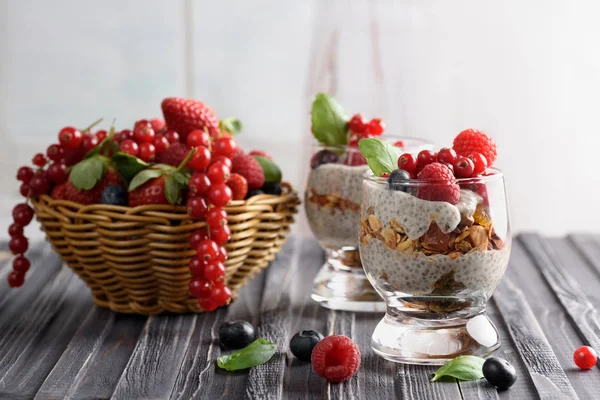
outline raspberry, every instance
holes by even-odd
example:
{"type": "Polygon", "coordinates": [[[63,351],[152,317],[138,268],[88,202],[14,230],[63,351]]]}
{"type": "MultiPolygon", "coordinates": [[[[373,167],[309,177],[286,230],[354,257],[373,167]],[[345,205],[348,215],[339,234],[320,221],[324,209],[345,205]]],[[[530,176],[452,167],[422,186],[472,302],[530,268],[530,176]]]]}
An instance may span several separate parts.
{"type": "Polygon", "coordinates": [[[233,193],[232,198],[234,200],[243,200],[248,192],[248,183],[246,179],[241,175],[234,173],[229,175],[230,177],[226,183],[228,187],[229,186],[233,193]]]}
{"type": "Polygon", "coordinates": [[[164,99],[161,104],[166,123],[169,129],[174,130],[180,134],[182,142],[185,142],[189,133],[195,130],[202,130],[206,127],[210,135],[214,138],[218,136],[219,132],[219,121],[213,110],[201,102],[195,100],[171,97],[164,99]]]}
{"type": "Polygon", "coordinates": [[[66,182],[61,184],[55,185],[51,192],[50,197],[56,200],[64,200],[65,198],[65,190],[68,183],[69,182],[66,182]]]}
{"type": "MultiPolygon", "coordinates": [[[[101,203],[102,194],[105,188],[110,185],[122,185],[124,184],[122,179],[116,170],[108,169],[103,179],[96,184],[96,186],[89,190],[78,190],[70,181],[70,180],[65,183],[64,194],[64,199],[85,205],[92,204],[97,204],[101,203]]],[[[60,195],[58,191],[57,195],[60,195]]]]}
{"type": "Polygon", "coordinates": [[[444,201],[453,204],[457,204],[460,198],[460,187],[456,182],[452,171],[445,165],[435,162],[424,166],[422,170],[418,174],[418,179],[425,180],[436,181],[435,183],[425,184],[418,189],[417,197],[425,200],[434,201],[444,201]]]}
{"type": "Polygon", "coordinates": [[[357,345],[348,337],[341,335],[332,335],[321,340],[314,348],[311,356],[312,366],[317,374],[331,382],[340,382],[349,378],[357,372],[360,365],[360,351],[357,345]]]}
{"type": "Polygon", "coordinates": [[[162,153],[158,155],[158,159],[159,163],[165,164],[177,167],[185,158],[190,149],[190,147],[183,143],[176,142],[171,144],[171,146],[162,153]]]}
{"type": "MultiPolygon", "coordinates": [[[[266,158],[270,160],[273,160],[272,157],[265,152],[260,150],[253,150],[249,152],[249,155],[254,156],[261,156],[266,158]]],[[[237,153],[236,154],[237,156],[237,153]]]]}
{"type": "Polygon", "coordinates": [[[237,155],[232,161],[232,168],[231,172],[241,175],[246,178],[249,189],[256,189],[262,187],[264,183],[264,173],[262,167],[254,157],[247,155],[237,155]]]}
{"type": "Polygon", "coordinates": [[[454,140],[453,144],[453,148],[458,154],[466,157],[475,152],[482,154],[487,159],[488,167],[492,165],[496,159],[497,155],[497,146],[493,139],[488,136],[484,132],[472,129],[466,129],[458,134],[454,140]]]}

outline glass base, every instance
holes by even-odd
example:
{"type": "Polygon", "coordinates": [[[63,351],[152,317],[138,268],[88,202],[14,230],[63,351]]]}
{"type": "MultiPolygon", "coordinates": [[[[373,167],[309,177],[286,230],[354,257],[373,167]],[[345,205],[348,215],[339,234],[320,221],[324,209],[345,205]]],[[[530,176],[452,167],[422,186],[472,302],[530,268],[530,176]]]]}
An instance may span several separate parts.
{"type": "Polygon", "coordinates": [[[395,362],[409,364],[434,365],[442,365],[447,361],[461,355],[473,355],[482,357],[495,351],[500,345],[499,334],[491,321],[484,313],[466,318],[444,319],[430,319],[416,318],[408,314],[390,308],[375,330],[372,337],[372,347],[375,352],[386,359],[395,362]]]}
{"type": "Polygon", "coordinates": [[[385,312],[386,308],[385,302],[370,284],[362,268],[358,251],[354,249],[346,249],[338,251],[327,250],[328,259],[322,267],[314,280],[311,298],[325,307],[336,310],[363,312],[385,312]]]}

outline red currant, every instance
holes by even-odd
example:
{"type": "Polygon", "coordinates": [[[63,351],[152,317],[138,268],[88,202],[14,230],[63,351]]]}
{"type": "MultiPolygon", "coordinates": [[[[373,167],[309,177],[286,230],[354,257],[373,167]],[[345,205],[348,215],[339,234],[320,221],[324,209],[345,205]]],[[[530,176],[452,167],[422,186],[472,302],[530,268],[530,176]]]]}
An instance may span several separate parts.
{"type": "Polygon", "coordinates": [[[121,131],[116,135],[116,137],[118,142],[122,142],[126,140],[133,140],[134,136],[133,130],[125,129],[121,131]]]}
{"type": "Polygon", "coordinates": [[[70,166],[77,164],[78,162],[82,160],[85,155],[85,154],[80,148],[74,149],[65,148],[63,149],[64,155],[64,161],[65,165],[70,166]]]}
{"type": "Polygon", "coordinates": [[[211,183],[206,174],[199,172],[194,172],[191,177],[188,184],[190,194],[194,196],[202,196],[207,193],[211,183]]]}
{"type": "Polygon", "coordinates": [[[137,157],[139,151],[139,147],[137,143],[134,141],[130,139],[126,139],[121,142],[119,146],[119,151],[125,153],[132,155],[132,156],[137,157]]]}
{"type": "Polygon", "coordinates": [[[163,135],[157,135],[155,138],[153,143],[157,154],[160,154],[167,150],[170,146],[170,143],[167,138],[163,135]]]}
{"type": "Polygon", "coordinates": [[[208,210],[208,206],[205,199],[201,197],[190,197],[187,201],[186,205],[187,209],[187,213],[194,219],[202,219],[206,214],[208,210]]]}
{"type": "Polygon", "coordinates": [[[23,236],[23,232],[24,228],[23,226],[17,223],[14,223],[10,225],[8,229],[9,236],[12,237],[23,236]]]}
{"type": "Polygon", "coordinates": [[[206,132],[202,130],[194,130],[187,135],[186,142],[190,147],[197,147],[201,146],[208,147],[210,142],[210,135],[206,132]]]}
{"type": "Polygon", "coordinates": [[[38,153],[33,157],[32,162],[35,165],[39,167],[43,167],[46,164],[47,160],[45,156],[41,153],[38,153]]]}
{"type": "Polygon", "coordinates": [[[197,297],[205,298],[211,295],[211,283],[203,279],[195,279],[190,282],[189,287],[190,296],[197,297]]]}
{"type": "Polygon", "coordinates": [[[385,126],[384,122],[380,119],[373,119],[371,120],[370,120],[366,127],[365,132],[371,135],[378,136],[382,134],[384,132],[385,126]]]}
{"type": "Polygon", "coordinates": [[[22,182],[27,183],[31,180],[34,175],[34,171],[30,167],[26,166],[23,166],[18,169],[16,177],[17,179],[18,180],[22,182]]]}
{"type": "Polygon", "coordinates": [[[208,194],[208,198],[210,203],[217,207],[224,206],[231,201],[232,197],[232,192],[230,188],[226,184],[222,183],[223,184],[212,184],[209,189],[208,194]]]}
{"type": "Polygon", "coordinates": [[[437,161],[441,163],[447,163],[452,165],[456,162],[457,158],[457,154],[453,149],[449,148],[443,148],[439,150],[437,157],[437,161]]]}
{"type": "Polygon", "coordinates": [[[224,164],[218,163],[210,165],[206,174],[211,183],[216,184],[225,183],[229,179],[230,175],[230,169],[224,164]]]}
{"type": "Polygon", "coordinates": [[[210,228],[216,228],[227,224],[227,212],[223,208],[219,207],[212,207],[208,212],[206,216],[206,221],[210,228]]]}
{"type": "Polygon", "coordinates": [[[134,139],[139,143],[152,143],[155,137],[155,133],[151,123],[146,120],[141,120],[136,122],[133,132],[134,134],[134,139]]]}
{"type": "Polygon", "coordinates": [[[156,153],[156,149],[154,145],[150,143],[146,142],[142,142],[139,146],[139,158],[147,162],[154,160],[156,153]]]}
{"type": "Polygon", "coordinates": [[[23,285],[25,279],[25,275],[24,274],[17,271],[12,271],[8,276],[8,283],[10,287],[19,287],[23,285]]]}
{"type": "Polygon", "coordinates": [[[211,161],[211,165],[214,164],[221,163],[225,165],[231,170],[232,168],[232,163],[231,159],[224,156],[215,156],[217,157],[212,157],[211,161]]]}
{"type": "Polygon", "coordinates": [[[402,148],[406,146],[405,145],[404,141],[400,140],[397,141],[392,144],[396,147],[402,148]]]}
{"type": "Polygon", "coordinates": [[[196,231],[195,231],[190,235],[189,242],[190,246],[192,249],[196,249],[200,242],[201,242],[208,239],[208,234],[206,230],[205,229],[201,229],[196,231]]]}
{"type": "Polygon", "coordinates": [[[219,250],[219,254],[216,260],[222,262],[223,264],[227,260],[228,256],[226,248],[223,246],[221,246],[219,250]]]}
{"type": "Polygon", "coordinates": [[[406,171],[413,177],[416,175],[416,163],[415,159],[412,154],[408,153],[404,153],[406,154],[403,154],[399,157],[397,162],[398,168],[402,169],[406,171]]]}
{"type": "Polygon", "coordinates": [[[108,137],[108,132],[105,130],[98,130],[95,135],[99,143],[100,142],[101,142],[108,137]]]}
{"type": "Polygon", "coordinates": [[[72,127],[64,127],[59,133],[58,138],[59,142],[63,148],[76,149],[80,147],[82,140],[82,134],[76,129],[72,127]]]}
{"type": "Polygon", "coordinates": [[[53,182],[57,184],[64,183],[68,178],[67,170],[65,164],[54,162],[48,168],[47,173],[47,177],[53,182]]]}
{"type": "Polygon", "coordinates": [[[208,262],[215,259],[218,255],[219,247],[215,241],[208,239],[203,240],[197,245],[196,250],[199,256],[204,260],[208,262]]]}
{"type": "Polygon", "coordinates": [[[203,310],[207,312],[211,312],[215,310],[218,306],[211,298],[207,297],[202,297],[198,299],[198,303],[199,305],[202,309],[203,310]]]}
{"type": "Polygon", "coordinates": [[[433,151],[429,150],[422,150],[422,151],[418,153],[416,164],[418,166],[422,167],[426,165],[430,164],[436,161],[436,155],[433,151]]]}
{"type": "Polygon", "coordinates": [[[58,161],[62,160],[64,153],[64,152],[61,146],[57,144],[52,144],[47,148],[46,152],[47,158],[53,161],[58,161]]]}
{"type": "Polygon", "coordinates": [[[215,156],[224,156],[229,158],[233,158],[236,153],[237,145],[234,139],[229,137],[224,137],[218,139],[214,141],[212,150],[215,156]]]}
{"type": "Polygon", "coordinates": [[[17,236],[12,238],[11,238],[9,242],[9,247],[12,253],[15,254],[21,254],[25,253],[28,248],[28,240],[23,236],[17,236]]]}
{"type": "Polygon", "coordinates": [[[30,192],[34,195],[38,195],[45,194],[49,192],[51,188],[51,182],[45,174],[36,174],[29,183],[30,192]]]}
{"type": "Polygon", "coordinates": [[[482,153],[475,152],[468,155],[468,158],[473,162],[474,166],[473,176],[479,175],[481,174],[486,170],[487,166],[487,160],[484,155],[480,154],[482,153]]]}
{"type": "Polygon", "coordinates": [[[463,156],[459,156],[453,166],[453,172],[457,178],[467,178],[473,176],[474,167],[474,163],[468,158],[463,156]]]}
{"type": "Polygon", "coordinates": [[[380,175],[380,177],[387,178],[389,178],[390,174],[389,172],[382,172],[380,175]]]}
{"type": "Polygon", "coordinates": [[[210,297],[218,306],[225,305],[230,301],[231,297],[231,290],[226,286],[222,284],[213,284],[210,297]]]}
{"type": "Polygon", "coordinates": [[[13,261],[13,270],[21,273],[24,274],[29,270],[30,266],[30,262],[26,257],[22,255],[18,255],[13,261]]]}
{"type": "Polygon", "coordinates": [[[28,225],[31,221],[33,217],[34,213],[33,209],[28,205],[24,203],[20,203],[14,207],[12,212],[13,220],[20,225],[24,227],[28,225]]]}
{"type": "Polygon", "coordinates": [[[211,159],[211,154],[207,147],[202,146],[196,147],[196,151],[188,162],[187,166],[192,169],[198,171],[204,171],[210,163],[211,159]]]}
{"type": "Polygon", "coordinates": [[[215,261],[210,262],[205,266],[204,271],[204,278],[212,283],[219,282],[224,282],[226,274],[226,270],[224,264],[215,260],[215,261]]]}
{"type": "Polygon", "coordinates": [[[30,188],[29,184],[25,183],[22,183],[20,186],[20,194],[24,197],[29,197],[30,193],[30,188]]]}
{"type": "Polygon", "coordinates": [[[348,143],[349,146],[354,147],[358,147],[358,143],[361,138],[359,136],[355,135],[351,135],[350,139],[348,143]]]}
{"type": "Polygon", "coordinates": [[[581,369],[588,370],[592,368],[596,365],[597,361],[597,355],[594,349],[588,346],[580,346],[574,353],[573,358],[576,365],[581,369]]]}
{"type": "Polygon", "coordinates": [[[99,142],[96,136],[94,135],[90,132],[85,132],[84,134],[83,132],[81,147],[83,152],[87,154],[88,152],[97,146],[99,142]]]}
{"type": "Polygon", "coordinates": [[[367,125],[367,123],[366,119],[364,119],[363,115],[359,113],[355,114],[355,116],[354,114],[348,123],[348,129],[352,132],[362,134],[360,133],[364,133],[367,125]]]}
{"type": "Polygon", "coordinates": [[[193,277],[198,277],[200,278],[204,276],[204,269],[206,264],[203,260],[198,257],[195,257],[190,260],[189,265],[190,272],[193,277]]]}
{"type": "Polygon", "coordinates": [[[153,129],[157,132],[163,129],[165,126],[166,125],[164,121],[157,118],[155,118],[151,120],[150,121],[153,129]]]}
{"type": "Polygon", "coordinates": [[[169,130],[165,133],[165,138],[170,142],[168,143],[173,144],[179,142],[180,142],[180,137],[178,133],[174,131],[170,130],[169,130]]]}
{"type": "Polygon", "coordinates": [[[231,231],[229,226],[227,225],[222,225],[224,226],[220,226],[213,228],[210,229],[210,234],[212,239],[220,245],[227,243],[231,237],[231,231]]]}

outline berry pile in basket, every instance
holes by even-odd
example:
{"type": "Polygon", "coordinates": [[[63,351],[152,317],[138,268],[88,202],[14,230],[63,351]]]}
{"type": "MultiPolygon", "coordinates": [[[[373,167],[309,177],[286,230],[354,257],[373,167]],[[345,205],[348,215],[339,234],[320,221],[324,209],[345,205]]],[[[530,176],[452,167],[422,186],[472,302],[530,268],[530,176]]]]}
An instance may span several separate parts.
{"type": "Polygon", "coordinates": [[[11,287],[21,287],[30,264],[24,254],[29,246],[22,229],[32,221],[34,213],[29,201],[45,194],[58,201],[68,201],[86,205],[99,204],[134,207],[152,205],[185,205],[187,212],[192,218],[206,221],[207,228],[192,233],[189,240],[191,247],[198,252],[189,265],[192,277],[190,293],[205,311],[211,311],[230,302],[231,290],[226,286],[225,261],[228,256],[224,246],[230,239],[232,234],[227,222],[228,215],[224,208],[231,200],[243,200],[259,194],[281,195],[281,171],[268,154],[257,149],[246,154],[238,145],[233,136],[241,130],[241,123],[235,118],[218,119],[211,109],[199,101],[179,98],[165,98],[161,104],[165,122],[159,119],[144,119],[136,121],[132,129],[92,131],[102,120],[83,129],[64,127],[58,134],[58,142],[50,145],[44,154],[36,154],[32,161],[33,167],[23,166],[17,171],[17,179],[21,182],[20,193],[28,200],[13,209],[14,222],[9,228],[11,252],[16,255],[8,280],[11,287]]]}

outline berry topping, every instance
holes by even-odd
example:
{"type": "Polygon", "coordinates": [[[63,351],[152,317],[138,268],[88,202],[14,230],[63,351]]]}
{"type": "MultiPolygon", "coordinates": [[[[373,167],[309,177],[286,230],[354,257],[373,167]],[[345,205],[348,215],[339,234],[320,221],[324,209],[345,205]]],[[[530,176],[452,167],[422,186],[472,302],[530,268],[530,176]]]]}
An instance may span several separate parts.
{"type": "Polygon", "coordinates": [[[348,129],[352,132],[360,134],[365,133],[366,128],[367,126],[367,122],[363,115],[359,113],[355,114],[355,116],[354,114],[348,123],[348,129]]]}
{"type": "Polygon", "coordinates": [[[349,378],[357,372],[360,365],[360,351],[358,347],[350,338],[340,335],[332,335],[321,340],[313,349],[311,359],[313,368],[318,375],[332,382],[340,382],[349,378]]]}
{"type": "Polygon", "coordinates": [[[265,179],[263,169],[259,163],[253,156],[245,155],[237,155],[232,161],[232,168],[231,172],[241,175],[246,178],[249,189],[256,189],[263,186],[265,179]]]}
{"type": "Polygon", "coordinates": [[[459,155],[467,156],[472,153],[476,152],[481,154],[487,159],[488,167],[492,166],[496,159],[497,153],[497,149],[496,144],[493,139],[485,134],[484,132],[472,129],[468,129],[459,133],[454,140],[453,144],[453,148],[457,153],[459,155]]]}
{"type": "Polygon", "coordinates": [[[128,204],[127,190],[121,185],[109,185],[104,188],[101,197],[101,203],[104,204],[112,205],[127,206],[128,204]]]}
{"type": "Polygon", "coordinates": [[[578,367],[582,369],[587,370],[591,369],[597,362],[597,355],[594,349],[588,346],[581,346],[574,352],[573,359],[575,363],[578,367]]]}
{"type": "Polygon", "coordinates": [[[454,165],[457,159],[457,154],[453,149],[449,148],[443,148],[441,149],[440,149],[437,155],[437,162],[443,163],[446,164],[454,165]]]}
{"type": "Polygon", "coordinates": [[[517,377],[515,368],[507,361],[503,359],[495,357],[489,357],[484,363],[482,367],[482,372],[487,381],[492,385],[501,390],[509,389],[515,382],[517,377]]]}
{"type": "Polygon", "coordinates": [[[425,200],[434,201],[444,201],[453,204],[457,204],[460,198],[460,186],[456,183],[452,171],[445,165],[436,162],[426,165],[418,175],[418,179],[425,180],[436,181],[431,183],[427,183],[420,186],[417,193],[417,197],[425,200]]]}
{"type": "Polygon", "coordinates": [[[219,340],[222,345],[228,348],[237,349],[246,347],[255,340],[255,332],[253,327],[248,321],[238,320],[240,321],[226,322],[219,327],[219,340]]]}
{"type": "Polygon", "coordinates": [[[381,119],[373,119],[371,120],[370,120],[365,129],[366,133],[373,136],[377,136],[381,135],[384,131],[385,127],[385,125],[381,119]]]}
{"type": "Polygon", "coordinates": [[[311,160],[311,168],[314,169],[321,165],[331,163],[337,163],[339,158],[337,154],[327,150],[321,150],[314,155],[311,160]]]}
{"type": "Polygon", "coordinates": [[[399,141],[396,141],[392,144],[396,147],[400,147],[401,148],[405,147],[405,142],[401,140],[397,140],[399,141]]]}
{"type": "Polygon", "coordinates": [[[395,190],[399,191],[408,192],[410,188],[406,183],[411,178],[410,174],[406,171],[402,169],[398,169],[393,171],[389,176],[388,181],[388,186],[390,190],[395,190]]]}
{"type": "Polygon", "coordinates": [[[474,164],[472,160],[468,158],[463,156],[459,156],[456,161],[453,165],[453,172],[457,178],[467,178],[472,176],[474,171],[474,164]]]}
{"type": "Polygon", "coordinates": [[[311,356],[314,348],[324,337],[321,333],[314,330],[301,330],[294,335],[290,341],[289,347],[293,355],[299,359],[303,361],[311,361],[311,356]]]}
{"type": "Polygon", "coordinates": [[[409,153],[406,153],[401,155],[398,159],[397,163],[398,167],[399,168],[408,172],[411,176],[412,177],[416,177],[416,167],[417,167],[415,158],[409,153]]]}
{"type": "Polygon", "coordinates": [[[232,191],[232,200],[243,200],[246,196],[248,192],[248,184],[246,178],[239,174],[234,173],[229,175],[230,176],[226,183],[232,191]]]}
{"type": "Polygon", "coordinates": [[[27,166],[23,166],[18,169],[16,177],[17,179],[18,180],[24,183],[29,183],[33,176],[34,176],[34,172],[31,168],[27,166]]]}
{"type": "Polygon", "coordinates": [[[422,151],[418,153],[417,160],[416,165],[417,163],[417,167],[423,167],[436,161],[436,155],[433,151],[429,150],[422,150],[422,151]]]}
{"type": "Polygon", "coordinates": [[[474,153],[469,154],[468,158],[473,162],[474,166],[473,176],[476,176],[482,174],[486,169],[488,165],[486,158],[481,154],[476,152],[474,153]]]}
{"type": "Polygon", "coordinates": [[[195,100],[171,97],[163,100],[161,105],[165,121],[169,129],[175,130],[180,135],[182,140],[186,141],[188,134],[195,130],[203,130],[206,128],[211,137],[217,137],[220,131],[218,118],[210,108],[201,102],[195,100]]]}

